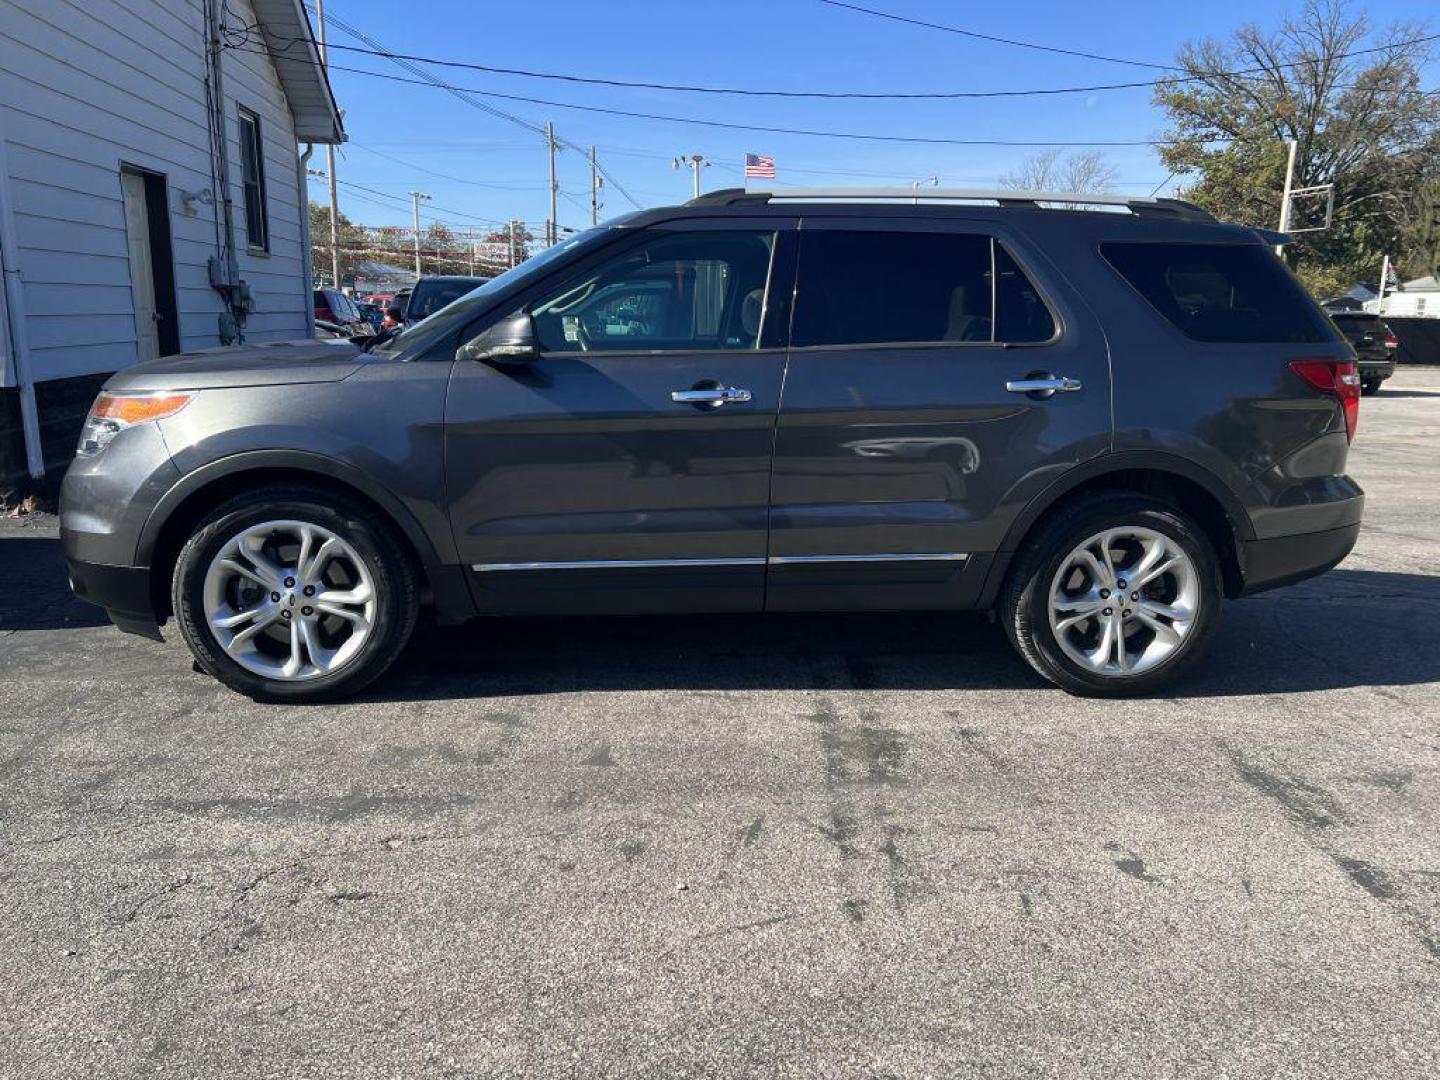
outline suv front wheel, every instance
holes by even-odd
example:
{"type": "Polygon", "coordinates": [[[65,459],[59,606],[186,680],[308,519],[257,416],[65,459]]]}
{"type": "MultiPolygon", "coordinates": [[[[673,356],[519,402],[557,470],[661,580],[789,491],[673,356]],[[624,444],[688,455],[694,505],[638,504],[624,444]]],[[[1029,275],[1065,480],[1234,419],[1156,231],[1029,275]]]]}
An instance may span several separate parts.
{"type": "Polygon", "coordinates": [[[398,656],[411,635],[419,611],[416,573],[392,530],[361,505],[321,490],[287,486],[256,489],[223,503],[202,520],[179,554],[172,584],[172,601],[180,630],[200,666],[228,686],[261,701],[320,701],[350,695],[382,674],[398,656]]]}
{"type": "Polygon", "coordinates": [[[1145,695],[1177,677],[1196,662],[1217,625],[1223,593],[1220,566],[1210,539],[1190,518],[1158,500],[1118,492],[1087,497],[1064,508],[1025,546],[1001,596],[1001,614],[1006,633],[1023,657],[1040,675],[1073,694],[1112,697],[1145,695]]]}

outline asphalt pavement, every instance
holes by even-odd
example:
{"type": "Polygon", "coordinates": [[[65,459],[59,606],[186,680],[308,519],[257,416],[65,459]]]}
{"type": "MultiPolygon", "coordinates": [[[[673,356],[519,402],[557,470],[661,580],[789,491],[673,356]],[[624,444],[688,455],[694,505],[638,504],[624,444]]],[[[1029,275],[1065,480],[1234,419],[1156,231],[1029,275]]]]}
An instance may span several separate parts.
{"type": "Polygon", "coordinates": [[[1072,698],[1040,683],[982,618],[953,615],[498,621],[422,634],[395,672],[360,701],[310,708],[257,705],[193,671],[182,645],[123,636],[66,590],[53,517],[0,523],[0,1077],[836,1076],[841,1077],[1436,1077],[1440,1061],[1440,369],[1406,369],[1364,404],[1351,469],[1370,496],[1358,549],[1333,573],[1229,605],[1206,664],[1167,699],[1113,703],[1072,698]]]}

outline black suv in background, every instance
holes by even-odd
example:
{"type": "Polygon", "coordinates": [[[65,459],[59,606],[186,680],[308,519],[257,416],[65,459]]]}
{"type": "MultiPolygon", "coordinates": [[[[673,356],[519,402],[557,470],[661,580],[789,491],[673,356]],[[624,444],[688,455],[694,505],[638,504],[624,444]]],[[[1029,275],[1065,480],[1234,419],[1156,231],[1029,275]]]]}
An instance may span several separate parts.
{"type": "Polygon", "coordinates": [[[1394,374],[1396,353],[1399,343],[1394,333],[1377,314],[1360,311],[1332,311],[1329,315],[1356,352],[1363,394],[1375,394],[1383,382],[1394,374]]]}
{"type": "Polygon", "coordinates": [[[443,624],[479,615],[945,609],[991,610],[1037,674],[1076,694],[1150,693],[1194,664],[1217,626],[1223,601],[1324,571],[1348,554],[1359,531],[1364,495],[1344,471],[1361,389],[1351,348],[1257,234],[1177,200],[1018,193],[855,191],[782,191],[720,191],[682,206],[640,212],[566,240],[368,350],[311,342],[203,351],[140,364],[114,375],[96,401],[62,491],[62,533],[75,591],[104,605],[121,629],[153,636],[172,614],[201,667],[240,692],[275,700],[314,700],[353,692],[382,673],[403,649],[423,605],[443,624]]]}
{"type": "Polygon", "coordinates": [[[452,275],[448,276],[431,276],[419,278],[410,292],[403,310],[403,321],[408,324],[425,318],[489,281],[489,277],[452,275]]]}

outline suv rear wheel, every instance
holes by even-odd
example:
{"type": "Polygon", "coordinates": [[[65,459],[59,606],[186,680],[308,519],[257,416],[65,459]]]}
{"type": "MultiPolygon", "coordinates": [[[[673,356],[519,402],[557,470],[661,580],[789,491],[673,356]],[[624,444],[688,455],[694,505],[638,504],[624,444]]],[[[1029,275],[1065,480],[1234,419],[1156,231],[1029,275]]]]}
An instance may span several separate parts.
{"type": "Polygon", "coordinates": [[[224,503],[206,516],[180,552],[172,584],[172,600],[180,630],[201,667],[230,687],[262,701],[319,701],[351,694],[381,675],[404,649],[419,613],[416,574],[406,553],[390,529],[360,505],[320,490],[288,486],[256,489],[224,503]]]}
{"type": "Polygon", "coordinates": [[[1000,600],[1005,631],[1026,661],[1045,678],[1073,694],[1114,697],[1143,695],[1179,676],[1197,660],[1217,625],[1222,601],[1221,572],[1214,549],[1205,533],[1190,518],[1158,500],[1118,492],[1088,497],[1061,510],[1026,547],[1013,570],[1000,600]]]}

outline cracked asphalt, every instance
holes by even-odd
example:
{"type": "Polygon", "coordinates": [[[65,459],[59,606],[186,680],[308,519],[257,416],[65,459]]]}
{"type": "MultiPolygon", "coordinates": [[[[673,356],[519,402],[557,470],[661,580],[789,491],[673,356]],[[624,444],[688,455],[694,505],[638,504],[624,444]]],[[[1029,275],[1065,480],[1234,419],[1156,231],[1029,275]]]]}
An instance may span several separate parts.
{"type": "Polygon", "coordinates": [[[122,636],[67,592],[52,518],[0,525],[0,1077],[876,1076],[895,1077],[1432,1077],[1440,1073],[1440,460],[1440,369],[1411,369],[1364,403],[1351,468],[1370,496],[1358,549],[1332,574],[1228,606],[1207,664],[1169,699],[1116,703],[1076,700],[1039,684],[983,619],[950,615],[518,621],[423,633],[395,673],[362,701],[308,709],[257,705],[193,672],[183,647],[122,636]]]}

